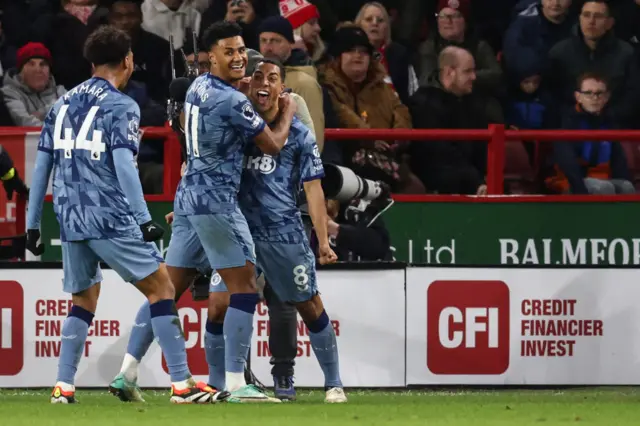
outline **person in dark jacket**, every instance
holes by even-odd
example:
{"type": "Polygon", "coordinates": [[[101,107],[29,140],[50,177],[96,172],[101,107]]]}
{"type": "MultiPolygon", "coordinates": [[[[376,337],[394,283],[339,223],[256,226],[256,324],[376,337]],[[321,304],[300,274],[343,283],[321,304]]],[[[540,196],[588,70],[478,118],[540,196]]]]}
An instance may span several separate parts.
{"type": "MultiPolygon", "coordinates": [[[[473,93],[473,87],[476,76],[474,59],[470,52],[462,48],[450,46],[442,51],[439,56],[440,70],[425,87],[421,87],[411,99],[409,105],[414,129],[422,128],[455,129],[486,129],[490,123],[503,123],[500,106],[493,104],[484,97],[473,93]]],[[[411,145],[411,168],[423,182],[428,191],[433,191],[444,194],[470,194],[485,195],[487,189],[485,181],[487,149],[486,143],[467,141],[462,142],[446,141],[429,142],[417,141],[411,145]]]]}
{"type": "MultiPolygon", "coordinates": [[[[143,83],[150,98],[164,106],[168,95],[168,88],[171,80],[170,57],[170,43],[161,37],[142,29],[142,0],[109,0],[107,4],[109,8],[108,24],[124,31],[131,37],[135,69],[130,80],[143,83]]],[[[177,53],[176,60],[177,64],[182,64],[182,58],[177,53]]],[[[143,114],[142,120],[146,119],[143,114]]]]}
{"type": "Polygon", "coordinates": [[[14,167],[14,163],[6,150],[0,144],[0,180],[6,192],[8,200],[12,200],[14,192],[24,196],[28,195],[28,189],[20,177],[17,171],[14,167]]]}
{"type": "MultiPolygon", "coordinates": [[[[349,203],[341,203],[336,200],[327,200],[328,230],[332,246],[340,261],[390,261],[392,257],[390,236],[382,217],[378,214],[387,203],[385,198],[372,201],[362,212],[362,201],[357,199],[349,203]]],[[[312,248],[317,244],[317,238],[312,234],[311,242],[312,248]]]]}
{"type": "Polygon", "coordinates": [[[509,82],[513,84],[520,84],[523,74],[530,71],[525,68],[533,62],[537,62],[541,70],[545,69],[548,63],[548,54],[552,47],[560,41],[570,36],[573,23],[568,17],[569,8],[572,0],[539,0],[522,11],[517,15],[509,27],[505,35],[503,49],[503,62],[509,82]]]}
{"type": "Polygon", "coordinates": [[[355,24],[361,27],[366,33],[388,75],[386,81],[398,94],[403,104],[407,104],[409,98],[418,88],[418,79],[412,63],[409,51],[402,45],[391,40],[391,24],[389,14],[382,4],[378,2],[370,2],[363,6],[356,17],[355,24]]]}
{"type": "Polygon", "coordinates": [[[421,86],[428,83],[434,73],[439,69],[438,56],[446,46],[459,47],[469,51],[473,56],[476,68],[476,79],[474,85],[474,91],[489,96],[496,97],[500,95],[503,89],[502,80],[502,70],[493,50],[487,42],[479,39],[475,36],[470,24],[471,10],[471,0],[439,0],[437,26],[427,40],[422,43],[418,50],[417,70],[421,86]]]}
{"type": "Polygon", "coordinates": [[[89,0],[85,2],[77,0],[61,0],[63,11],[53,17],[52,30],[45,43],[49,48],[54,59],[52,71],[57,83],[70,90],[91,77],[91,65],[84,57],[83,50],[84,44],[87,38],[105,19],[108,12],[106,8],[100,7],[97,0],[89,0]]]}
{"type": "Polygon", "coordinates": [[[618,123],[623,126],[637,126],[638,108],[640,104],[640,73],[633,49],[628,43],[617,38],[612,31],[614,21],[607,3],[602,0],[587,0],[582,7],[579,24],[571,37],[556,44],[549,53],[550,66],[546,78],[555,101],[568,107],[574,104],[573,88],[578,77],[585,72],[595,72],[604,76],[610,84],[609,89],[611,96],[609,108],[618,123]]]}
{"type": "MultiPolygon", "coordinates": [[[[586,141],[581,143],[573,142],[554,142],[554,160],[556,165],[557,175],[546,179],[550,189],[556,192],[579,194],[631,194],[636,192],[631,180],[625,155],[621,143],[614,141],[586,141]]],[[[607,109],[610,93],[604,77],[598,74],[586,73],[579,78],[575,93],[576,107],[567,111],[563,118],[563,128],[572,130],[576,129],[587,130],[607,130],[616,128],[615,118],[610,115],[607,109]]]]}

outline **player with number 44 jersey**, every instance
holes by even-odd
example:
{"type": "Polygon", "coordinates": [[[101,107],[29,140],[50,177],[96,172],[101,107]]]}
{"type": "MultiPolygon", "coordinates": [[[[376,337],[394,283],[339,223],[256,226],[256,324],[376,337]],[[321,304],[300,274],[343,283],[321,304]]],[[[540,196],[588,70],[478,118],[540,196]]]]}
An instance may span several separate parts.
{"type": "MultiPolygon", "coordinates": [[[[44,251],[44,245],[38,243],[42,206],[49,179],[53,171],[53,205],[60,227],[63,261],[63,290],[71,294],[73,305],[62,327],[57,380],[51,396],[51,403],[75,403],[75,376],[97,305],[102,278],[99,262],[103,261],[116,271],[122,279],[135,285],[148,299],[151,325],[167,362],[172,384],[170,401],[174,403],[210,403],[225,399],[230,395],[226,392],[217,392],[204,384],[195,382],[187,366],[185,342],[174,300],[175,293],[162,258],[154,242],[162,237],[163,229],[152,221],[144,199],[134,157],[138,150],[140,112],[137,103],[118,90],[126,85],[133,71],[133,55],[128,34],[107,25],[97,30],[87,39],[84,50],[85,56],[94,67],[93,77],[72,89],[57,101],[47,115],[41,133],[33,176],[27,223],[27,248],[37,256],[44,251]]],[[[123,387],[134,388],[124,381],[123,387]]]]}

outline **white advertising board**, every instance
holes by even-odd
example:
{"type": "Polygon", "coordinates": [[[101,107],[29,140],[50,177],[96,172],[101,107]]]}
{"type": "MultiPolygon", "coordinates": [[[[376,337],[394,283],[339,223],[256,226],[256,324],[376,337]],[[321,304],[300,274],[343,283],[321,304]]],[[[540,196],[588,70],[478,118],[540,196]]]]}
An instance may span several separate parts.
{"type": "MultiPolygon", "coordinates": [[[[322,297],[337,334],[342,376],[345,386],[364,387],[389,387],[405,385],[405,318],[404,269],[376,271],[319,271],[318,279],[322,297]]],[[[2,293],[0,300],[0,387],[45,387],[54,385],[58,361],[61,328],[71,306],[70,296],[61,291],[62,269],[3,269],[0,278],[2,293]]],[[[125,283],[111,270],[105,270],[98,308],[76,377],[76,385],[82,387],[105,387],[119,370],[136,313],[145,298],[132,286],[125,283]]],[[[198,380],[206,381],[208,373],[204,355],[203,342],[206,317],[206,302],[195,303],[187,293],[178,305],[186,337],[190,369],[198,380]]],[[[255,316],[252,349],[252,367],[258,378],[266,384],[271,384],[268,345],[268,316],[266,307],[261,303],[255,316]]],[[[297,386],[323,387],[323,376],[312,352],[305,326],[299,321],[298,334],[298,356],[295,369],[297,386]]],[[[155,342],[141,364],[139,382],[142,387],[163,387],[169,385],[169,378],[163,367],[160,348],[155,342]]]]}
{"type": "Polygon", "coordinates": [[[463,384],[510,385],[628,385],[640,383],[640,306],[640,271],[632,269],[575,269],[407,268],[407,385],[463,384]]]}

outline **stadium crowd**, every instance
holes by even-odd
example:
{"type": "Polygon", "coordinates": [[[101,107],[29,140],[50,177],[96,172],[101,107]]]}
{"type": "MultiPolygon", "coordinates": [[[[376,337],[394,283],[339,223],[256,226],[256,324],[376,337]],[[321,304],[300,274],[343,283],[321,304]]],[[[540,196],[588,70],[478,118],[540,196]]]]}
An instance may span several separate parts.
{"type": "MultiPolygon", "coordinates": [[[[83,42],[99,25],[113,25],[131,34],[136,69],[125,92],[141,106],[142,126],[164,126],[171,73],[169,38],[173,38],[179,76],[184,72],[182,52],[203,71],[210,67],[207,51],[194,55],[193,31],[200,36],[211,23],[224,19],[241,24],[246,46],[283,62],[286,68],[286,86],[305,99],[324,161],[347,166],[363,177],[386,182],[397,193],[486,194],[486,144],[460,141],[412,142],[359,141],[339,142],[324,139],[325,128],[443,128],[454,129],[485,128],[492,122],[519,129],[608,129],[637,127],[640,111],[639,49],[640,45],[640,0],[384,0],[380,2],[349,0],[3,0],[1,4],[0,55],[0,126],[41,126],[46,113],[59,96],[91,76],[91,66],[83,56],[83,42]]],[[[526,140],[507,146],[507,192],[602,194],[635,192],[635,145],[612,141],[554,142],[548,145],[526,140]]],[[[146,193],[161,192],[163,145],[145,137],[139,152],[140,171],[146,193]]]]}

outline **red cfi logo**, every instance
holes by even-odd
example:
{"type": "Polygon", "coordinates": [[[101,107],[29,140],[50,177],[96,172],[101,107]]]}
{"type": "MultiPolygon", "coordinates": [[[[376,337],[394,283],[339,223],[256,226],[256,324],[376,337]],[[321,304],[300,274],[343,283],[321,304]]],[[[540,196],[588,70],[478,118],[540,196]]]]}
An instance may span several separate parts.
{"type": "Polygon", "coordinates": [[[427,290],[427,367],[433,374],[448,375],[501,375],[509,368],[510,341],[509,318],[510,295],[508,286],[503,281],[434,281],[427,290]]]}
{"type": "MultiPolygon", "coordinates": [[[[208,375],[208,365],[206,361],[204,347],[204,340],[207,317],[207,301],[202,301],[194,302],[188,291],[180,299],[177,305],[179,317],[183,328],[186,346],[188,363],[190,371],[194,376],[204,375],[208,375]]],[[[162,367],[168,374],[168,370],[164,356],[162,356],[162,367]]]]}
{"type": "Polygon", "coordinates": [[[0,297],[0,318],[1,322],[0,329],[0,376],[10,376],[17,375],[22,370],[24,362],[24,294],[22,286],[17,281],[0,281],[0,287],[2,290],[2,297],[0,297]]]}

